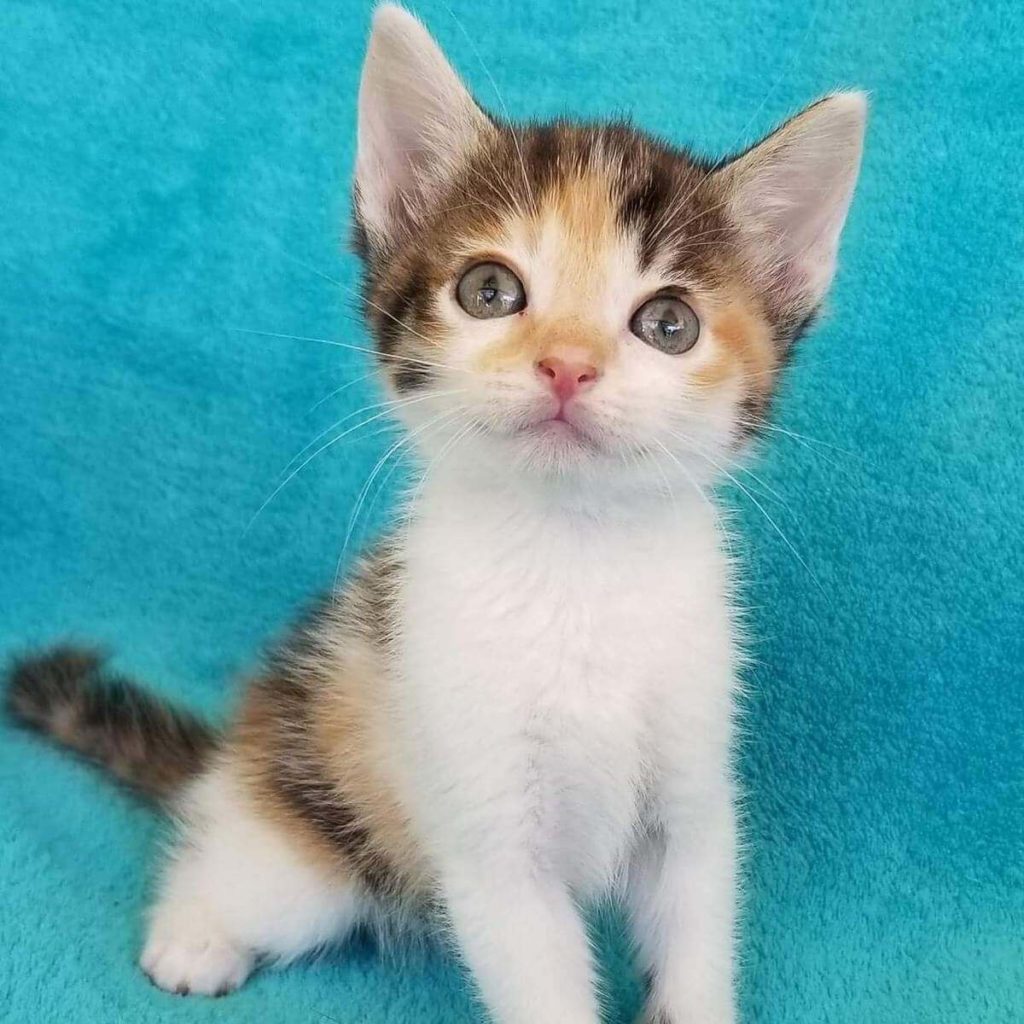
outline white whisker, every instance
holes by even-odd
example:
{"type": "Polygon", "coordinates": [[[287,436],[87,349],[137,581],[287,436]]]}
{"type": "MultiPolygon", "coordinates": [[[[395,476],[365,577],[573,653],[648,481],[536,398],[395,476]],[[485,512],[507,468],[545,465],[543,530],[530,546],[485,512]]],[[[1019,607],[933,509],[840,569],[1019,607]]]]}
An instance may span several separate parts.
{"type": "Polygon", "coordinates": [[[417,357],[410,357],[383,353],[372,348],[320,337],[299,335],[237,327],[228,327],[227,329],[235,332],[265,337],[314,343],[341,348],[374,356],[386,364],[396,362],[407,363],[412,365],[429,366],[456,372],[463,372],[457,367],[430,361],[417,357]]]}
{"type": "MultiPolygon", "coordinates": [[[[294,469],[278,485],[257,510],[245,528],[244,533],[248,531],[262,512],[279,493],[314,459],[319,455],[353,432],[390,414],[394,410],[387,408],[345,430],[341,433],[318,447],[294,469]]],[[[429,393],[406,401],[406,406],[434,399],[439,396],[434,393],[429,393]]]]}
{"type": "MultiPolygon", "coordinates": [[[[703,459],[733,483],[754,505],[787,546],[792,554],[808,574],[812,581],[825,598],[831,603],[831,599],[826,591],[796,547],[753,493],[742,482],[719,463],[705,453],[700,451],[695,448],[691,448],[694,454],[703,459]]],[[[684,436],[676,434],[677,439],[690,445],[690,440],[684,436]]]]}
{"type": "Polygon", "coordinates": [[[375,369],[349,380],[320,399],[312,406],[308,409],[306,415],[310,415],[328,401],[338,396],[348,389],[365,380],[376,375],[378,371],[375,369]]]}
{"type": "MultiPolygon", "coordinates": [[[[398,398],[369,404],[344,416],[327,426],[306,444],[289,462],[281,472],[282,475],[288,472],[292,465],[302,457],[304,453],[314,446],[321,439],[332,431],[342,426],[351,419],[382,408],[395,409],[400,407],[407,402],[408,398],[398,398]]],[[[450,392],[432,392],[432,394],[447,394],[450,392]]]]}
{"type": "Polygon", "coordinates": [[[361,511],[374,482],[389,459],[430,429],[439,425],[443,426],[464,414],[463,409],[457,408],[439,414],[414,430],[405,434],[389,447],[376,463],[361,489],[349,518],[341,550],[336,565],[334,580],[333,593],[338,594],[340,575],[353,533],[361,511]]]}

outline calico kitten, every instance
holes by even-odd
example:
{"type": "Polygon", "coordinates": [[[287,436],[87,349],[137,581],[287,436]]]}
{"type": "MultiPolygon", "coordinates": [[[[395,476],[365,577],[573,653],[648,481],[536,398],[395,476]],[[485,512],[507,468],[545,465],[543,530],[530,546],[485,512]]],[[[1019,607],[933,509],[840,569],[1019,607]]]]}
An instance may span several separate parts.
{"type": "Polygon", "coordinates": [[[421,24],[398,6],[377,9],[360,89],[355,199],[357,248],[365,263],[365,306],[385,384],[428,467],[406,523],[359,564],[345,588],[298,628],[250,685],[230,723],[220,732],[110,676],[94,656],[65,648],[19,663],[12,672],[8,707],[22,722],[52,735],[167,807],[181,823],[179,839],[165,866],[140,965],[158,986],[176,993],[222,994],[240,985],[260,961],[287,961],[344,936],[359,922],[416,911],[448,927],[494,1019],[502,1024],[596,1024],[600,1010],[581,907],[611,893],[625,904],[649,988],[646,1024],[725,1024],[734,1020],[733,963],[736,843],[729,750],[737,655],[729,569],[707,487],[741,454],[766,413],[788,355],[826,293],[859,166],[866,99],[850,92],[822,99],[742,155],[711,164],[620,123],[507,125],[478,107],[421,24]]]}

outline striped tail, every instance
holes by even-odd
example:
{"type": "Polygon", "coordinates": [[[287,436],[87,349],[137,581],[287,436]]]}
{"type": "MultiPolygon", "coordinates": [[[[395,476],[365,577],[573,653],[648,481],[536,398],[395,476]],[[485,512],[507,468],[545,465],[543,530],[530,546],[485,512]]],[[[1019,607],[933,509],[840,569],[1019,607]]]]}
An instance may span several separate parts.
{"type": "Polygon", "coordinates": [[[47,737],[97,765],[141,795],[160,804],[167,804],[189,780],[200,773],[217,747],[220,736],[215,729],[191,713],[170,706],[128,680],[105,671],[103,657],[94,651],[63,646],[16,660],[10,669],[6,695],[7,712],[14,721],[47,737]]]}

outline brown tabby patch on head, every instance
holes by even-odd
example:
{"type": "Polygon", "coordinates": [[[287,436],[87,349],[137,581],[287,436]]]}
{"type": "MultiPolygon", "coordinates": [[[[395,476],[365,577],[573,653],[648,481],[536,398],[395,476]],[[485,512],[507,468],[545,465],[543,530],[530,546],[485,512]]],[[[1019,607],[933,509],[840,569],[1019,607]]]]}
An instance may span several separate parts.
{"type": "MultiPolygon", "coordinates": [[[[651,138],[627,124],[587,125],[561,121],[543,125],[511,126],[493,121],[455,176],[386,249],[374,250],[361,229],[357,233],[367,265],[364,287],[367,317],[377,337],[379,354],[397,391],[408,391],[432,383],[432,363],[444,362],[445,338],[434,296],[451,286],[470,256],[479,258],[514,230],[536,238],[547,220],[555,217],[571,242],[561,272],[574,289],[593,287],[595,263],[614,246],[630,242],[639,272],[653,269],[711,297],[719,312],[711,329],[719,331],[723,352],[698,383],[711,388],[735,374],[743,390],[743,402],[752,417],[761,415],[769,403],[776,369],[794,332],[793,323],[808,312],[777,307],[777,300],[757,287],[741,250],[739,233],[727,214],[727,196],[713,164],[651,138]]],[[[528,316],[500,350],[486,353],[487,370],[535,349],[559,327],[557,311],[543,324],[528,316]]],[[[573,330],[574,337],[594,337],[598,349],[609,342],[592,333],[573,330]]]]}

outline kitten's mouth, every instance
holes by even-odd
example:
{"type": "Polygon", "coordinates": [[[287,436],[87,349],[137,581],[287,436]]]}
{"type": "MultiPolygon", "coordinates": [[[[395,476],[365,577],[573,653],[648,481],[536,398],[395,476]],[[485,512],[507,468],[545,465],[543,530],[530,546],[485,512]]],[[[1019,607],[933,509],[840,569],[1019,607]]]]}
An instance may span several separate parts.
{"type": "Polygon", "coordinates": [[[595,440],[576,418],[567,415],[563,408],[553,414],[536,420],[525,428],[524,433],[555,443],[593,450],[597,447],[595,440]]]}
{"type": "Polygon", "coordinates": [[[577,426],[563,416],[559,415],[536,422],[532,429],[536,432],[544,434],[554,434],[558,436],[582,436],[577,426]]]}

